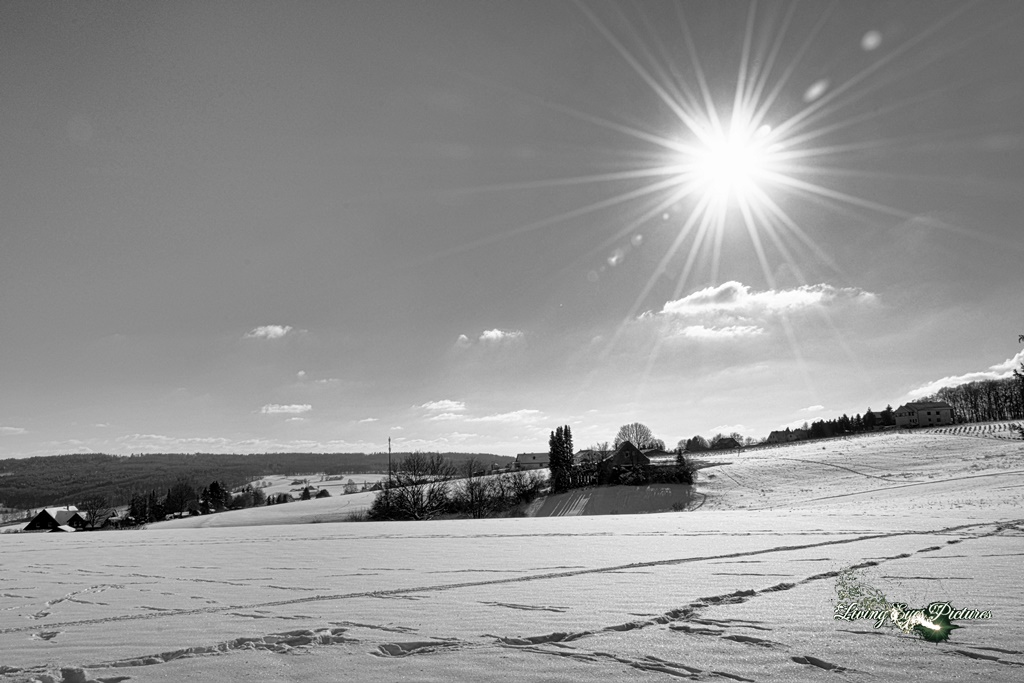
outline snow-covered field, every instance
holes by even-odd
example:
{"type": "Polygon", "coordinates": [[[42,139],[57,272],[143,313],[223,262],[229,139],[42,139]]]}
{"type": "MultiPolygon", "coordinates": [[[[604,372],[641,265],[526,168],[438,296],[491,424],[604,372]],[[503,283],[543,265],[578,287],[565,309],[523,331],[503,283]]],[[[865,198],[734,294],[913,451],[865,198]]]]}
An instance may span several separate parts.
{"type": "MultiPolygon", "coordinates": [[[[414,523],[353,523],[176,529],[158,525],[141,532],[6,535],[0,541],[0,680],[203,681],[545,681],[700,680],[745,681],[844,680],[1024,680],[1024,441],[918,431],[708,456],[690,512],[414,523]],[[896,600],[916,606],[947,599],[956,607],[992,611],[989,620],[961,621],[948,642],[936,644],[864,621],[833,621],[836,572],[858,566],[864,581],[896,600]]],[[[330,499],[281,505],[299,510],[330,499]]]]}

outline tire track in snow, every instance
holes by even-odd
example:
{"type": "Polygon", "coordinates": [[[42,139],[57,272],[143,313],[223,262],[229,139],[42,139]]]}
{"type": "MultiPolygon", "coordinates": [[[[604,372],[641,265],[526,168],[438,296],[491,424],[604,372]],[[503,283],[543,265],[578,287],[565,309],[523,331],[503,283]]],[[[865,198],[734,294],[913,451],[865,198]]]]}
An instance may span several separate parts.
{"type": "MultiPolygon", "coordinates": [[[[1024,470],[1010,470],[1008,471],[996,472],[974,475],[962,476],[911,483],[852,492],[799,500],[786,501],[786,509],[806,503],[863,495],[909,487],[924,486],[953,482],[957,482],[970,479],[998,476],[1004,476],[1010,474],[1024,474],[1024,470]]],[[[743,508],[744,511],[773,510],[780,507],[779,504],[754,508],[743,508]]]]}
{"type": "MultiPolygon", "coordinates": [[[[849,467],[836,464],[813,460],[781,457],[777,460],[783,460],[813,464],[830,467],[850,472],[862,476],[870,478],[880,479],[884,481],[891,481],[891,477],[900,476],[900,474],[876,475],[860,472],[849,467]]],[[[924,481],[914,481],[911,483],[931,483],[924,481]]]]}
{"type": "MultiPolygon", "coordinates": [[[[47,624],[50,629],[125,621],[146,620],[289,606],[308,603],[364,598],[401,597],[410,594],[437,592],[467,588],[568,578],[652,567],[669,566],[717,560],[738,558],[856,543],[866,541],[907,536],[921,536],[940,535],[970,529],[994,528],[978,537],[991,535],[1024,523],[1024,519],[993,522],[976,522],[933,530],[888,532],[805,544],[782,546],[714,555],[678,558],[513,577],[464,582],[336,594],[318,595],[238,605],[224,605],[160,612],[122,615],[47,624]]],[[[39,630],[39,625],[0,629],[0,635],[39,630]]]]}

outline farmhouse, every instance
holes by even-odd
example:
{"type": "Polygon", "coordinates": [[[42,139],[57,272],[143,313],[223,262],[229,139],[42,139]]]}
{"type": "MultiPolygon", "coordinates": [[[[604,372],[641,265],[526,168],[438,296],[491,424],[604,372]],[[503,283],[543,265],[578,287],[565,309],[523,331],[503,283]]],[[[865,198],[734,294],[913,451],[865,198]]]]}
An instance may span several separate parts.
{"type": "Polygon", "coordinates": [[[546,452],[542,453],[521,453],[516,456],[515,468],[520,470],[545,468],[549,467],[549,453],[546,452]]]}
{"type": "Polygon", "coordinates": [[[953,424],[953,408],[944,402],[920,402],[918,403],[908,403],[901,406],[894,412],[895,423],[897,427],[920,427],[953,424]]]}
{"type": "Polygon", "coordinates": [[[63,508],[44,508],[25,526],[24,531],[50,531],[62,527],[68,527],[74,529],[79,529],[85,526],[86,522],[75,506],[67,506],[63,508]]]}
{"type": "Polygon", "coordinates": [[[767,438],[766,443],[772,444],[787,443],[807,439],[810,431],[802,429],[792,430],[788,428],[784,430],[776,430],[771,432],[767,438]]]}
{"type": "Polygon", "coordinates": [[[710,448],[713,450],[723,450],[740,449],[742,446],[737,440],[731,437],[725,437],[721,439],[710,448]]]}

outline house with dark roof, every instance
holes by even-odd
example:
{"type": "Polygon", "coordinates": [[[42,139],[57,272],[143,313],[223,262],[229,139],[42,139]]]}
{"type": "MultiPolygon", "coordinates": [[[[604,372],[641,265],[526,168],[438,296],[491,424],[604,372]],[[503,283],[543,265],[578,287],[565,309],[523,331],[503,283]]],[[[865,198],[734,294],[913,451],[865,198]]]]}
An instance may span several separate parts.
{"type": "Polygon", "coordinates": [[[718,442],[711,446],[711,450],[721,450],[740,449],[742,446],[737,440],[731,437],[724,437],[718,441],[718,442]]]}
{"type": "Polygon", "coordinates": [[[897,427],[924,427],[953,424],[953,408],[946,402],[913,402],[902,405],[894,411],[894,419],[897,427]]]}
{"type": "Polygon", "coordinates": [[[51,531],[61,527],[68,527],[74,529],[80,529],[86,526],[86,522],[75,506],[66,506],[62,508],[46,508],[40,511],[25,527],[22,531],[51,531]]]}

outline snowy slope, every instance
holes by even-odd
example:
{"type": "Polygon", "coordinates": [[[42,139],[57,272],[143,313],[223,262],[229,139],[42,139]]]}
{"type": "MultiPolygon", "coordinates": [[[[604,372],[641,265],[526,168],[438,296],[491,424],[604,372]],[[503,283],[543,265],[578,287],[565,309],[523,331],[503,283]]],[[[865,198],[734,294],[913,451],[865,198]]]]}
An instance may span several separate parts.
{"type": "Polygon", "coordinates": [[[93,534],[5,536],[0,542],[0,681],[61,680],[61,667],[84,667],[92,680],[170,681],[503,680],[523,681],[720,680],[778,681],[840,679],[1020,680],[1024,667],[1024,574],[1018,570],[1024,551],[1024,442],[920,433],[882,436],[727,455],[702,470],[702,507],[692,512],[415,523],[361,523],[156,530],[93,534]],[[915,605],[948,598],[957,606],[992,610],[991,620],[963,622],[949,642],[936,645],[897,631],[832,619],[836,572],[852,566],[889,597],[915,605]]]}

